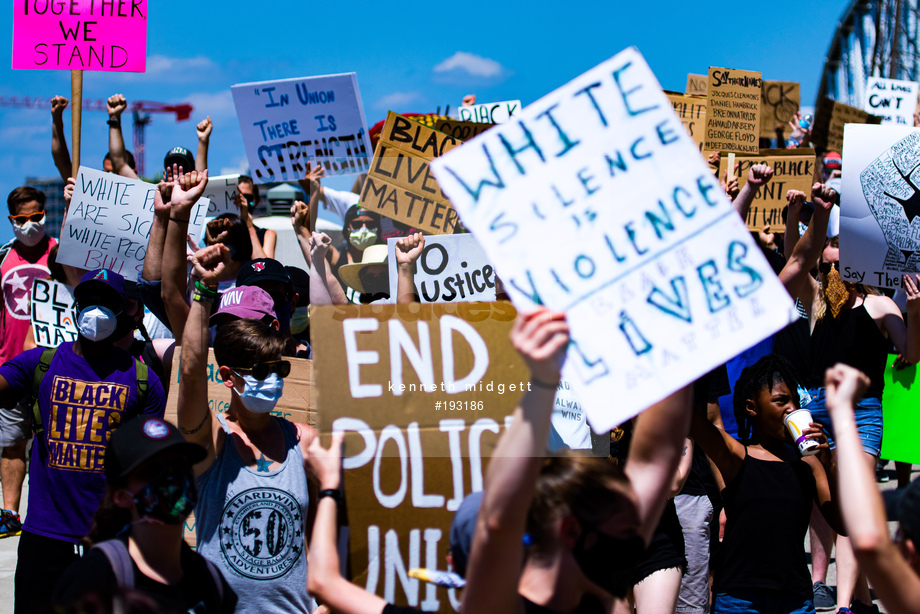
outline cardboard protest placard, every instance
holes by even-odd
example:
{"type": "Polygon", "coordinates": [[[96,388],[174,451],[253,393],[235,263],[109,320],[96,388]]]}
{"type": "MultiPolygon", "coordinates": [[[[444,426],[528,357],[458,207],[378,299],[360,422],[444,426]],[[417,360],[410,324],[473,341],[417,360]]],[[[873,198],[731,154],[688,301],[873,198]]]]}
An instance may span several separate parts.
{"type": "Polygon", "coordinates": [[[844,126],[851,123],[858,124],[879,124],[882,118],[852,106],[826,98],[823,98],[816,111],[812,131],[812,142],[817,149],[828,151],[842,152],[843,146],[844,126]]]}
{"type": "Polygon", "coordinates": [[[708,77],[704,75],[688,74],[685,92],[688,95],[695,95],[706,96],[708,88],[707,86],[708,82],[708,77]]]}
{"type": "MultiPolygon", "coordinates": [[[[416,262],[416,271],[414,275],[416,294],[422,302],[429,303],[472,301],[494,301],[496,297],[494,271],[483,250],[470,233],[453,235],[427,236],[422,254],[416,262]]],[[[390,297],[397,297],[398,278],[396,258],[396,243],[399,238],[389,238],[387,242],[390,289],[390,297]]]]}
{"type": "Polygon", "coordinates": [[[435,234],[451,234],[457,230],[459,223],[456,213],[429,170],[429,162],[439,155],[460,144],[459,140],[422,125],[390,111],[380,135],[372,166],[369,171],[360,199],[363,206],[370,210],[418,229],[435,234]]]}
{"type": "MultiPolygon", "coordinates": [[[[774,171],[774,175],[768,183],[758,188],[748,213],[746,224],[749,230],[758,231],[769,223],[772,232],[785,233],[785,226],[781,213],[787,205],[786,194],[788,190],[800,190],[809,195],[814,181],[815,153],[813,149],[786,149],[762,150],[758,156],[735,156],[735,162],[738,166],[739,188],[745,186],[750,167],[759,164],[768,164],[774,171]]],[[[724,175],[729,162],[723,157],[720,161],[719,177],[724,175]]]]}
{"type": "Polygon", "coordinates": [[[479,104],[459,107],[458,112],[459,119],[464,122],[476,122],[494,124],[505,123],[510,119],[518,116],[522,107],[520,100],[493,103],[479,104]]]}
{"type": "Polygon", "coordinates": [[[889,354],[884,376],[884,386],[882,398],[883,426],[881,457],[886,459],[914,464],[920,463],[920,443],[916,435],[920,430],[920,417],[916,410],[920,402],[920,382],[917,365],[912,365],[896,370],[893,365],[897,357],[889,354]]]}
{"type": "Polygon", "coordinates": [[[366,172],[369,166],[372,149],[355,72],[342,74],[240,84],[231,88],[249,162],[256,182],[267,183],[306,178],[306,163],[323,164],[327,175],[344,175],[366,172]]]}
{"type": "MultiPolygon", "coordinates": [[[[61,233],[58,262],[89,270],[107,268],[131,280],[142,271],[153,218],[154,194],[157,186],[141,181],[80,166],[73,195],[61,233]]],[[[192,208],[188,233],[195,238],[201,236],[209,203],[208,199],[202,198],[192,208]]]]}
{"type": "Polygon", "coordinates": [[[796,82],[770,81],[763,80],[761,97],[762,103],[760,133],[763,138],[774,138],[776,125],[781,125],[784,133],[792,131],[789,123],[800,108],[800,84],[796,82]]]}
{"type": "MultiPolygon", "coordinates": [[[[296,423],[303,423],[316,427],[318,422],[314,395],[312,394],[313,368],[312,360],[285,357],[291,364],[291,373],[284,379],[283,395],[271,414],[296,423]]],[[[213,349],[209,349],[207,371],[208,404],[211,412],[224,413],[230,405],[232,390],[223,384],[218,372],[219,367],[214,356],[213,349]]],[[[181,347],[175,347],[169,382],[169,389],[164,417],[168,421],[178,426],[177,416],[179,387],[181,370],[181,347]]],[[[183,538],[193,549],[196,545],[196,521],[193,513],[185,522],[183,530],[183,538]]]]}
{"type": "Polygon", "coordinates": [[[467,121],[460,121],[447,118],[435,120],[434,128],[438,131],[451,136],[460,141],[464,142],[493,127],[493,124],[467,121]]]}
{"type": "Polygon", "coordinates": [[[13,4],[13,54],[12,65],[13,69],[83,70],[144,72],[146,67],[147,19],[147,0],[115,1],[72,0],[57,2],[42,0],[24,0],[13,4]]]}
{"type": "Polygon", "coordinates": [[[529,381],[529,372],[507,338],[516,314],[509,302],[481,303],[324,307],[311,309],[314,350],[319,357],[314,372],[321,431],[326,444],[329,432],[345,432],[344,485],[348,518],[351,580],[392,603],[443,612],[459,610],[459,594],[406,576],[410,568],[446,569],[445,557],[453,515],[466,495],[482,490],[487,460],[529,381]]]}
{"type": "Polygon", "coordinates": [[[51,348],[56,347],[62,343],[76,340],[78,333],[76,327],[76,315],[72,293],[72,289],[68,286],[49,279],[35,279],[32,286],[31,307],[31,323],[35,342],[38,346],[51,348]]]}
{"type": "Polygon", "coordinates": [[[761,121],[761,100],[762,80],[759,72],[710,67],[707,94],[706,132],[704,138],[704,149],[711,151],[732,152],[754,154],[759,153],[759,141],[761,121]]]}
{"type": "Polygon", "coordinates": [[[913,115],[917,108],[918,94],[918,83],[914,82],[876,77],[868,77],[863,107],[866,112],[882,117],[882,124],[895,124],[912,127],[914,124],[913,115]]]}
{"type": "Polygon", "coordinates": [[[214,218],[225,213],[233,213],[239,216],[240,210],[236,202],[238,181],[240,176],[239,174],[233,174],[231,175],[223,175],[209,178],[208,184],[203,196],[209,200],[209,206],[206,214],[208,218],[214,218]]]}
{"type": "Polygon", "coordinates": [[[896,125],[875,126],[852,124],[845,126],[843,155],[846,162],[840,201],[840,275],[843,280],[886,288],[900,288],[903,274],[920,272],[920,193],[915,171],[920,165],[920,129],[896,125]]]}
{"type": "Polygon", "coordinates": [[[678,119],[641,54],[631,47],[529,106],[515,119],[432,161],[432,170],[469,230],[477,237],[519,310],[542,304],[567,314],[572,339],[565,367],[565,378],[578,386],[579,396],[597,433],[614,427],[789,323],[792,303],[678,119]]]}
{"type": "Polygon", "coordinates": [[[675,94],[669,93],[667,95],[674,109],[681,121],[693,140],[697,145],[701,152],[703,148],[703,136],[705,124],[706,112],[706,97],[675,94]]]}

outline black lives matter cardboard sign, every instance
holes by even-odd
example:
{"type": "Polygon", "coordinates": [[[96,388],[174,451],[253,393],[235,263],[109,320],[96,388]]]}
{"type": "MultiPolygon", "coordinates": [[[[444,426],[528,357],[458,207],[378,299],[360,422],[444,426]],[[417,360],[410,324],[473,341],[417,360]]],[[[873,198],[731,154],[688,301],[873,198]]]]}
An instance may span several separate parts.
{"type": "Polygon", "coordinates": [[[383,127],[370,169],[360,199],[363,206],[382,215],[432,234],[452,234],[460,228],[457,215],[446,196],[442,193],[429,168],[429,161],[461,143],[460,139],[441,133],[390,111],[383,127]]]}
{"type": "Polygon", "coordinates": [[[413,606],[428,611],[454,612],[459,606],[459,594],[406,576],[407,570],[418,567],[445,570],[450,525],[455,511],[465,496],[482,489],[487,460],[527,386],[529,374],[521,358],[510,344],[509,335],[516,313],[510,302],[328,307],[312,308],[311,316],[316,363],[315,376],[320,432],[327,445],[330,432],[345,431],[344,482],[349,531],[350,577],[355,583],[393,603],[413,606]]]}

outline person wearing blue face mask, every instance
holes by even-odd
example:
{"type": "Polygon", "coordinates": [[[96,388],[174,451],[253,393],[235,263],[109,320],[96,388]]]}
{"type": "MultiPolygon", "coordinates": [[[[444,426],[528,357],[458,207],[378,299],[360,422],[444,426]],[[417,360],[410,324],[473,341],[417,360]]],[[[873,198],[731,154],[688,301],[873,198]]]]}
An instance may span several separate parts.
{"type": "MultiPolygon", "coordinates": [[[[237,612],[311,612],[316,605],[306,592],[307,564],[304,540],[309,501],[305,461],[309,444],[317,434],[309,425],[292,423],[271,414],[283,393],[284,381],[292,366],[281,358],[288,338],[260,319],[239,318],[219,324],[213,347],[221,382],[232,390],[230,403],[222,415],[210,412],[208,397],[208,324],[211,304],[217,299],[217,282],[229,260],[229,252],[223,244],[204,248],[191,257],[197,281],[182,344],[177,424],[188,440],[207,449],[207,456],[193,467],[200,495],[195,510],[198,551],[218,567],[239,597],[237,612]]],[[[272,294],[272,282],[281,284],[281,297],[288,301],[284,283],[274,278],[276,260],[253,261],[248,276],[272,294]]],[[[281,328],[290,326],[289,311],[281,328]]]]}

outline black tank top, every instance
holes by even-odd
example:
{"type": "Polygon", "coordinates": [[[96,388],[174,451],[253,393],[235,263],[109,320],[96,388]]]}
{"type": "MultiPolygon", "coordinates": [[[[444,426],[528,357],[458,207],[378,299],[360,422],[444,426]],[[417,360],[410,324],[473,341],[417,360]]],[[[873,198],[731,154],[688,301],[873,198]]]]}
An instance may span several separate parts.
{"type": "Polygon", "coordinates": [[[722,492],[727,519],[724,540],[717,552],[714,565],[715,573],[714,592],[728,592],[746,590],[763,590],[776,591],[787,596],[797,595],[812,599],[812,585],[807,565],[804,544],[816,491],[815,481],[810,466],[800,459],[793,462],[759,460],[747,455],[747,450],[740,471],[722,492]]]}
{"type": "Polygon", "coordinates": [[[828,313],[822,320],[816,323],[812,336],[812,366],[808,387],[824,387],[825,371],[840,362],[858,369],[867,375],[872,382],[865,396],[881,398],[889,344],[865,307],[863,303],[856,308],[841,311],[835,319],[828,313]]]}

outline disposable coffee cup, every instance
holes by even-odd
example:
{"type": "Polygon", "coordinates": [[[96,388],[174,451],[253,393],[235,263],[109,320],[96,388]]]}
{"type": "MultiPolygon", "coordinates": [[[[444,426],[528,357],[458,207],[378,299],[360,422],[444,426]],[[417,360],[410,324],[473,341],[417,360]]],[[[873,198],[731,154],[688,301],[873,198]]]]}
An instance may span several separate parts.
{"type": "Polygon", "coordinates": [[[802,456],[810,456],[818,453],[819,443],[812,439],[807,439],[804,433],[810,426],[812,419],[811,413],[803,408],[790,413],[785,416],[783,421],[793,438],[802,456]]]}

